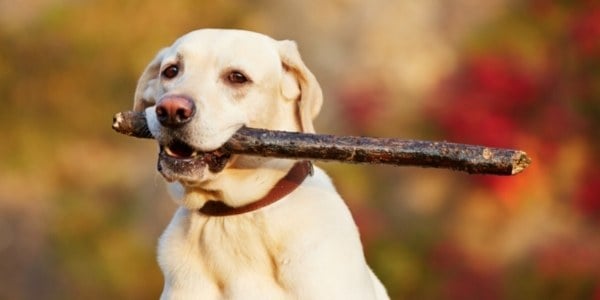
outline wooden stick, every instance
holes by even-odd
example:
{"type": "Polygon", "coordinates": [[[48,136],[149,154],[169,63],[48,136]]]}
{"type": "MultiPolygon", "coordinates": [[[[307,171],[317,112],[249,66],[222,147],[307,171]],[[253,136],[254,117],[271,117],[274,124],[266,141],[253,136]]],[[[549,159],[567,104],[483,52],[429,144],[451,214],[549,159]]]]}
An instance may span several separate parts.
{"type": "MultiPolygon", "coordinates": [[[[331,160],[352,163],[387,164],[402,166],[409,166],[443,168],[466,172],[473,174],[514,175],[522,172],[532,161],[525,152],[518,150],[504,149],[444,142],[409,140],[390,138],[381,138],[327,135],[277,131],[243,127],[233,135],[231,139],[223,145],[222,149],[225,153],[300,159],[331,160]]],[[[116,113],[113,122],[113,129],[120,133],[140,138],[153,138],[147,126],[144,113],[131,111],[116,113]]]]}

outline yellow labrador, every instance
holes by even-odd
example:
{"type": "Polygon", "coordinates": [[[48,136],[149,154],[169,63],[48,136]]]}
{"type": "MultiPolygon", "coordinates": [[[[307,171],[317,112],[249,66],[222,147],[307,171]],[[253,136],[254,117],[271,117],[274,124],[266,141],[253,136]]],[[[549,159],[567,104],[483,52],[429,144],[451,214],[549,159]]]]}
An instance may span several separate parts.
{"type": "Polygon", "coordinates": [[[186,34],[169,47],[160,51],[141,76],[135,93],[134,110],[145,111],[150,130],[160,145],[158,170],[170,184],[170,192],[180,207],[159,242],[158,261],[166,279],[161,299],[388,299],[387,292],[366,263],[357,228],[347,207],[324,172],[308,163],[282,159],[224,155],[218,148],[242,126],[291,131],[314,132],[312,121],[319,112],[322,102],[322,92],[315,78],[302,61],[293,41],[278,41],[261,34],[239,30],[203,29],[186,34]]]}

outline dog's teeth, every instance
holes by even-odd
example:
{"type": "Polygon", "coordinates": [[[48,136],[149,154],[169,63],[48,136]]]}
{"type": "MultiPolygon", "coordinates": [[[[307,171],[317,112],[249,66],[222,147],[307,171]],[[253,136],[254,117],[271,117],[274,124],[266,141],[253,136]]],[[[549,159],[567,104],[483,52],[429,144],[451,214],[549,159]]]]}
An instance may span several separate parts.
{"type": "Polygon", "coordinates": [[[175,155],[171,150],[169,147],[165,147],[165,151],[167,155],[171,156],[175,156],[175,155]]]}
{"type": "Polygon", "coordinates": [[[186,153],[187,154],[177,152],[177,149],[174,150],[170,147],[166,146],[163,148],[165,153],[169,156],[176,158],[194,158],[201,155],[203,153],[199,151],[194,151],[188,154],[186,153]]]}

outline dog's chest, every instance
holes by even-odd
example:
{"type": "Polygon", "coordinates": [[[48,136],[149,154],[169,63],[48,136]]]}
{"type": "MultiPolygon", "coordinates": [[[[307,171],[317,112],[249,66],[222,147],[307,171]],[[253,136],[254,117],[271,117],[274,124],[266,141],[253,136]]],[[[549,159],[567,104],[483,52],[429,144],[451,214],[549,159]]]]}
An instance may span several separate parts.
{"type": "Polygon", "coordinates": [[[274,293],[284,293],[285,266],[289,263],[282,239],[269,229],[268,225],[260,215],[249,215],[215,218],[190,217],[189,215],[178,213],[161,239],[159,250],[159,261],[166,277],[167,284],[182,286],[189,286],[195,290],[204,289],[211,289],[220,294],[252,290],[274,293]]]}

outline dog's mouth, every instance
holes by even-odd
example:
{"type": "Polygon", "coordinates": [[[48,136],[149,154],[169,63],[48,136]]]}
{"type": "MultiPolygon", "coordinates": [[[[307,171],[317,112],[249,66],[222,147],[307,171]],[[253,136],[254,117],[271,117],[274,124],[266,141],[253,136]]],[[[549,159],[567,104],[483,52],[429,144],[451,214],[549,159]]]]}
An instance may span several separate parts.
{"type": "Polygon", "coordinates": [[[206,165],[212,173],[217,173],[223,170],[231,156],[230,154],[220,149],[208,152],[203,152],[198,150],[181,140],[174,140],[166,144],[160,146],[158,165],[158,170],[167,180],[172,181],[181,179],[193,181],[197,174],[201,173],[206,165]]]}
{"type": "Polygon", "coordinates": [[[175,159],[191,159],[196,157],[200,155],[207,154],[196,150],[189,145],[179,140],[176,140],[168,144],[161,146],[161,150],[168,156],[175,159]]]}

